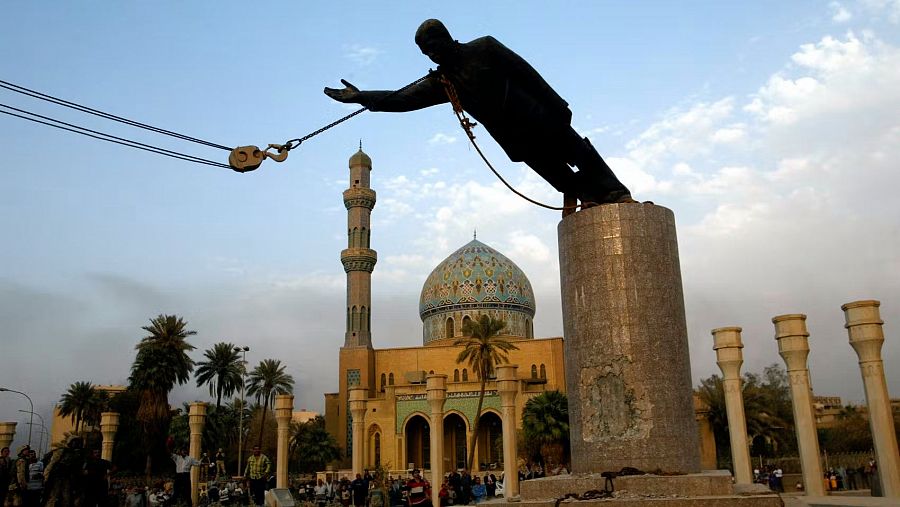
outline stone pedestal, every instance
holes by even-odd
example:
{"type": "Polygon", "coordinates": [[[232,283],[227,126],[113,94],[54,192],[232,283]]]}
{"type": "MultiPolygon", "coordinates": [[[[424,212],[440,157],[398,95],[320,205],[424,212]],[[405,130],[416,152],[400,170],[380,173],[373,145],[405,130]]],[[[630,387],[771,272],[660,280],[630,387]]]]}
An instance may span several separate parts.
{"type": "Polygon", "coordinates": [[[808,333],[806,325],[806,314],[790,314],[773,317],[780,356],[784,359],[790,381],[794,422],[806,495],[813,496],[825,496],[817,433],[815,415],[812,403],[812,393],[807,362],[809,352],[808,333]]]}
{"type": "Polygon", "coordinates": [[[102,412],[100,425],[102,438],[101,449],[101,458],[108,461],[112,460],[116,432],[119,424],[119,413],[115,412],[102,412]]]}
{"type": "Polygon", "coordinates": [[[725,327],[712,330],[712,334],[714,338],[714,349],[717,355],[717,363],[723,374],[723,383],[734,473],[736,484],[752,484],[752,477],[744,407],[742,396],[741,380],[742,352],[741,327],[725,327]]]}
{"type": "Polygon", "coordinates": [[[440,505],[439,493],[443,478],[443,451],[444,447],[443,432],[444,405],[446,400],[446,387],[447,375],[431,374],[426,377],[426,398],[429,405],[431,414],[430,428],[430,451],[432,495],[432,505],[440,505]]]}
{"type": "MultiPolygon", "coordinates": [[[[17,422],[0,422],[0,448],[6,447],[10,447],[14,439],[17,422]]],[[[11,460],[13,457],[11,451],[11,460]]]]}
{"type": "Polygon", "coordinates": [[[900,498],[900,458],[893,420],[881,353],[884,338],[879,308],[881,302],[873,300],[865,300],[848,303],[843,306],[850,344],[858,355],[866,396],[870,426],[874,444],[879,477],[881,481],[883,496],[893,498],[900,498]]]}
{"type": "MultiPolygon", "coordinates": [[[[190,431],[189,450],[189,455],[196,460],[200,459],[202,447],[202,437],[207,411],[207,404],[202,402],[195,402],[189,405],[189,427],[190,431]]],[[[198,505],[199,501],[199,490],[200,468],[195,466],[190,469],[191,487],[191,497],[193,505],[198,505]]]]}
{"type": "Polygon", "coordinates": [[[501,365],[496,367],[497,389],[501,397],[503,453],[504,465],[504,496],[508,499],[517,497],[519,493],[517,462],[516,407],[516,399],[519,388],[519,381],[517,377],[517,365],[501,365]]]}
{"type": "Polygon", "coordinates": [[[349,402],[352,421],[351,431],[352,433],[352,475],[363,474],[365,466],[364,461],[365,457],[364,452],[364,434],[366,407],[366,400],[368,392],[367,388],[358,386],[349,389],[349,402]]]}
{"type": "Polygon", "coordinates": [[[293,395],[288,394],[286,395],[276,395],[275,400],[275,416],[277,424],[276,479],[276,488],[288,488],[289,438],[290,425],[293,411],[293,395]]]}
{"type": "Polygon", "coordinates": [[[604,205],[586,209],[563,218],[558,227],[567,393],[569,402],[572,461],[574,472],[598,472],[631,467],[649,471],[692,472],[699,471],[699,447],[693,409],[690,364],[674,215],[669,209],[650,204],[629,203],[604,205]]]}

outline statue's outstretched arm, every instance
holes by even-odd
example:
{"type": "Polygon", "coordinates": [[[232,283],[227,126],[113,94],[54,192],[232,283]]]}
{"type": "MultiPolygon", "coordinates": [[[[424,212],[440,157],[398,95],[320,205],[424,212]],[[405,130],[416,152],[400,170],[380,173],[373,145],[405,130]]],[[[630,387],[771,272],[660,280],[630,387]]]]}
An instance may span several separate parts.
{"type": "Polygon", "coordinates": [[[406,112],[421,109],[449,101],[439,81],[435,78],[430,77],[423,81],[400,91],[362,91],[347,81],[340,80],[346,87],[342,89],[325,88],[324,93],[336,101],[347,103],[358,103],[372,111],[393,112],[406,112]]]}

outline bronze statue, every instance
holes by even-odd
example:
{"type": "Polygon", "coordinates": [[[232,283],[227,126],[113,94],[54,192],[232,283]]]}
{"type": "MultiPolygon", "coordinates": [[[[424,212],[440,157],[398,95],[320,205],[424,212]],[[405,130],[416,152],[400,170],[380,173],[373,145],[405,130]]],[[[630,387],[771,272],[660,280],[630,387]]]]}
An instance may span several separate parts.
{"type": "Polygon", "coordinates": [[[417,110],[449,101],[447,90],[441,80],[441,76],[451,83],[464,110],[483,125],[514,162],[523,161],[569,199],[576,197],[587,205],[633,201],[629,191],[618,179],[587,138],[582,138],[571,126],[571,111],[567,104],[525,60],[489,35],[466,43],[455,41],[440,20],[430,19],[422,23],[416,32],[415,40],[421,51],[439,66],[421,82],[400,91],[361,91],[347,81],[341,80],[345,89],[324,88],[325,94],[340,102],[361,104],[372,111],[401,112],[417,110]]]}

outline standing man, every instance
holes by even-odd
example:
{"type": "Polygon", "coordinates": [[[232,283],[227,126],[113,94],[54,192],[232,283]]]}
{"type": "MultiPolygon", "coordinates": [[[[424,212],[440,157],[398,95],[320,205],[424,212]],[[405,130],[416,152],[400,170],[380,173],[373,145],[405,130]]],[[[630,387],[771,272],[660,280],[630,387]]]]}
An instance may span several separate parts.
{"type": "Polygon", "coordinates": [[[216,473],[217,477],[226,475],[225,466],[225,454],[223,448],[219,448],[215,455],[216,473]]]}
{"type": "Polygon", "coordinates": [[[176,470],[172,503],[177,504],[182,501],[189,505],[191,504],[191,495],[190,491],[191,487],[190,475],[191,467],[200,465],[199,461],[188,455],[188,450],[185,448],[181,448],[178,453],[171,454],[171,457],[175,464],[176,470]]]}
{"type": "Polygon", "coordinates": [[[351,484],[352,499],[354,507],[365,507],[368,493],[368,483],[362,477],[358,472],[355,479],[351,484]]]}
{"type": "Polygon", "coordinates": [[[19,448],[17,454],[17,458],[11,471],[12,475],[8,494],[11,498],[9,500],[10,505],[17,506],[24,505],[26,496],[27,488],[30,451],[30,447],[26,444],[19,448]]]}
{"type": "Polygon", "coordinates": [[[244,475],[249,481],[249,485],[250,495],[254,505],[261,506],[264,504],[264,499],[266,480],[272,469],[272,464],[270,460],[266,455],[262,454],[260,446],[257,445],[252,448],[252,454],[247,461],[244,475]]]}
{"type": "Polygon", "coordinates": [[[450,93],[456,93],[462,108],[485,128],[513,161],[523,161],[548,182],[567,197],[576,197],[586,204],[634,202],[629,191],[617,178],[587,138],[583,138],[571,126],[572,113],[566,101],[560,97],[530,64],[491,36],[485,36],[463,44],[454,40],[447,29],[439,20],[429,19],[422,23],[415,34],[415,41],[422,53],[438,65],[437,70],[420,82],[400,91],[361,91],[343,79],[344,89],[325,88],[324,92],[333,99],[345,103],[358,103],[372,111],[401,112],[416,110],[448,102],[450,93]]]}
{"type": "Polygon", "coordinates": [[[112,464],[108,461],[101,458],[101,453],[99,449],[93,449],[84,464],[85,498],[85,503],[87,507],[106,507],[109,488],[108,472],[112,468],[112,464]]]}
{"type": "Polygon", "coordinates": [[[41,504],[41,497],[43,490],[44,476],[43,478],[44,464],[37,456],[35,451],[31,449],[30,454],[27,484],[26,503],[26,507],[39,507],[41,504]]]}
{"type": "Polygon", "coordinates": [[[0,451],[0,506],[5,505],[6,496],[7,496],[11,478],[12,463],[9,457],[10,453],[9,447],[3,447],[0,451]]]}

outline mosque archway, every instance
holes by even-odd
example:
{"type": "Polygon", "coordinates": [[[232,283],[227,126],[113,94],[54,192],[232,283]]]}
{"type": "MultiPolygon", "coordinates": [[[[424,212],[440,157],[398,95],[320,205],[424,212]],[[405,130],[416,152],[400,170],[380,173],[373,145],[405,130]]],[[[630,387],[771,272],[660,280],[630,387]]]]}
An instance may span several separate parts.
{"type": "Polygon", "coordinates": [[[444,417],[444,470],[441,472],[446,473],[455,470],[466,468],[467,452],[467,421],[459,413],[451,412],[444,417]]]}
{"type": "Polygon", "coordinates": [[[489,470],[492,464],[499,468],[503,466],[502,441],[502,421],[500,417],[496,412],[490,411],[482,412],[478,427],[477,450],[478,462],[482,470],[489,470]]]}
{"type": "Polygon", "coordinates": [[[406,446],[406,465],[421,469],[430,469],[430,425],[428,420],[421,414],[415,414],[408,419],[404,428],[404,438],[406,446]]]}

